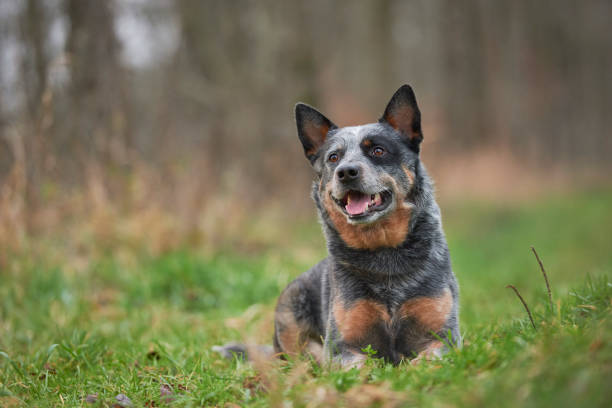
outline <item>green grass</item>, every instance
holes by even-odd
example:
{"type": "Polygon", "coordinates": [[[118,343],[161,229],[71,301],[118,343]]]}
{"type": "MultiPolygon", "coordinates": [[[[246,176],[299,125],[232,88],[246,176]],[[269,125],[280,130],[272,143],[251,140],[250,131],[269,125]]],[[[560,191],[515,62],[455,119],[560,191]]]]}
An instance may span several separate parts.
{"type": "Polygon", "coordinates": [[[269,344],[274,300],[287,282],[326,254],[316,222],[298,223],[281,243],[256,255],[237,254],[227,250],[210,256],[191,248],[154,257],[134,252],[118,252],[84,260],[39,251],[10,257],[0,270],[0,406],[111,406],[117,393],[129,396],[136,406],[223,406],[227,403],[256,406],[516,406],[609,406],[612,402],[609,379],[612,374],[612,257],[610,234],[612,230],[612,193],[592,193],[558,197],[531,204],[502,206],[471,203],[442,209],[453,263],[461,288],[461,314],[465,345],[437,361],[393,367],[372,359],[363,370],[339,371],[317,366],[308,361],[292,361],[270,367],[222,360],[209,350],[212,345],[240,339],[269,344]],[[545,285],[529,246],[534,244],[546,266],[553,289],[554,308],[548,306],[545,285]],[[537,330],[532,329],[521,304],[506,285],[515,284],[533,310],[537,330]],[[171,401],[160,393],[166,385],[172,389],[171,401]],[[98,394],[96,404],[85,403],[86,395],[98,394]]]}

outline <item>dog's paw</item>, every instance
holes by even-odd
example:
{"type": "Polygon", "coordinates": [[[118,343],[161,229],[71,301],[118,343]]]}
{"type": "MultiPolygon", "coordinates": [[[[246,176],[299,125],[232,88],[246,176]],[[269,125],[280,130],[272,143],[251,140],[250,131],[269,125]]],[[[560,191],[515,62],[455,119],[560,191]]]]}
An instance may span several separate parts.
{"type": "Polygon", "coordinates": [[[436,342],[431,343],[427,348],[422,351],[413,359],[410,362],[411,365],[417,365],[423,361],[430,361],[440,359],[443,355],[445,351],[444,344],[438,341],[434,341],[436,342]]]}

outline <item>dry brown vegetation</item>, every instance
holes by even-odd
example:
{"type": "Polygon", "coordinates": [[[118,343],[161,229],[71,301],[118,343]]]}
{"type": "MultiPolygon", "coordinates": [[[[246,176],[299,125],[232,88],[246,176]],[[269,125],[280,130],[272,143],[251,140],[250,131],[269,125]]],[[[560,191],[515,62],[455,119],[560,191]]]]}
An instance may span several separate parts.
{"type": "Polygon", "coordinates": [[[0,246],[15,249],[31,245],[30,237],[61,236],[77,249],[141,246],[155,253],[190,244],[212,249],[225,245],[259,245],[268,233],[257,225],[275,226],[280,236],[284,221],[313,217],[312,202],[307,198],[310,170],[296,138],[291,109],[298,99],[317,106],[341,126],[375,120],[392,92],[405,81],[414,86],[424,115],[424,159],[437,182],[442,200],[482,197],[499,200],[528,199],[550,191],[610,183],[610,111],[612,107],[610,39],[606,17],[612,11],[607,1],[557,2],[554,8],[532,2],[455,4],[439,1],[292,2],[137,1],[29,0],[1,5],[0,124],[0,246]]]}

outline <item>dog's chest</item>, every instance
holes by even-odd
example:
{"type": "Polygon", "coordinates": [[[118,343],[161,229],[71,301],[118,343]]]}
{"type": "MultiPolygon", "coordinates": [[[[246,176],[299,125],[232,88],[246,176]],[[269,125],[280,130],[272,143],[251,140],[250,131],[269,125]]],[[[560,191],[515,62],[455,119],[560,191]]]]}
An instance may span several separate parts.
{"type": "Polygon", "coordinates": [[[380,349],[391,349],[402,353],[407,349],[414,349],[426,339],[431,337],[431,333],[438,333],[443,329],[451,313],[453,301],[452,296],[448,289],[434,297],[422,296],[413,297],[390,307],[379,300],[367,299],[356,300],[347,305],[340,301],[333,302],[333,317],[339,334],[344,342],[358,346],[365,346],[369,344],[380,349]]]}

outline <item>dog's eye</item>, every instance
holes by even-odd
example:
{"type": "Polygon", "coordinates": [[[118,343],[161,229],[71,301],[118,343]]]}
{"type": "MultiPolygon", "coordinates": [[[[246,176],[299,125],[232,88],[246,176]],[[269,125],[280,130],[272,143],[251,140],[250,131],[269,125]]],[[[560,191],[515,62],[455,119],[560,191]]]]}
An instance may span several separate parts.
{"type": "Polygon", "coordinates": [[[338,161],[339,158],[338,155],[339,154],[333,153],[329,155],[328,160],[333,163],[338,161]]]}
{"type": "Polygon", "coordinates": [[[380,157],[384,155],[385,154],[385,150],[382,147],[378,146],[379,147],[375,147],[372,151],[372,155],[377,156],[375,157],[380,157]]]}

